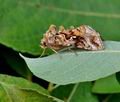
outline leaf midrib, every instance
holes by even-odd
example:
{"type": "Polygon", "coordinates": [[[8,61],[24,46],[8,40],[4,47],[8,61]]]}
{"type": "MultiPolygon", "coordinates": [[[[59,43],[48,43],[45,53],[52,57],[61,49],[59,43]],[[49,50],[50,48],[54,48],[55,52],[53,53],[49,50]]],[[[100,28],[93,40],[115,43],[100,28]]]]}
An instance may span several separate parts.
{"type": "MultiPolygon", "coordinates": [[[[54,8],[52,5],[52,7],[49,5],[48,4],[46,5],[40,3],[39,5],[39,3],[37,4],[41,7],[39,7],[40,9],[43,8],[50,10],[57,11],[57,12],[61,12],[68,13],[74,15],[72,14],[76,15],[74,14],[78,15],[87,16],[92,16],[106,18],[110,18],[119,19],[120,18],[120,14],[110,13],[102,13],[98,12],[100,13],[96,12],[90,12],[82,11],[78,10],[80,11],[71,9],[65,9],[58,7],[54,6],[54,8]]],[[[29,2],[25,3],[30,6],[33,6],[36,5],[29,2]]],[[[24,2],[20,1],[21,4],[24,4],[24,2]]]]}
{"type": "Polygon", "coordinates": [[[0,82],[0,84],[3,88],[8,97],[10,102],[13,102],[9,94],[5,88],[4,85],[6,85],[2,82],[0,82]]]}
{"type": "MultiPolygon", "coordinates": [[[[119,51],[115,51],[111,50],[113,51],[109,50],[104,50],[106,51],[102,50],[104,51],[94,51],[96,52],[92,51],[88,51],[76,52],[74,52],[78,55],[88,53],[86,54],[90,54],[101,53],[120,53],[120,49],[119,51]]],[[[69,53],[69,55],[74,54],[75,55],[72,51],[71,53],[69,52],[65,53],[67,52],[61,52],[60,55],[68,56],[69,53]]],[[[49,56],[48,56],[46,57],[51,57],[49,56]]],[[[44,56],[43,58],[45,58],[44,56]]],[[[59,54],[59,53],[58,52],[58,54],[59,54]]],[[[53,53],[53,55],[54,55],[54,54],[53,53]]],[[[52,55],[51,54],[51,56],[52,56],[52,55]]],[[[42,59],[42,58],[41,57],[41,59],[42,59]]]]}

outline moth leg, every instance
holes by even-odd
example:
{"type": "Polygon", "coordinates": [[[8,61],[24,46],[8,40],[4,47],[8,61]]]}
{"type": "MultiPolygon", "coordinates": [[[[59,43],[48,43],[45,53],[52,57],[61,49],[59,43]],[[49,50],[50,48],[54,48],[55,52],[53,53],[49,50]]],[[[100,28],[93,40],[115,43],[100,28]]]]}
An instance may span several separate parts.
{"type": "Polygon", "coordinates": [[[69,47],[66,48],[77,56],[78,55],[76,51],[72,50],[72,48],[76,47],[73,45],[69,47]]]}
{"type": "Polygon", "coordinates": [[[55,50],[51,48],[52,51],[56,53],[59,57],[61,60],[62,58],[62,56],[55,50]]]}
{"type": "Polygon", "coordinates": [[[78,55],[76,51],[75,51],[70,48],[68,48],[68,50],[75,54],[77,56],[78,55]]]}
{"type": "Polygon", "coordinates": [[[46,48],[43,48],[43,51],[41,55],[39,56],[41,57],[45,54],[46,48]]]}
{"type": "Polygon", "coordinates": [[[60,50],[57,52],[60,52],[68,50],[75,54],[77,56],[78,55],[76,51],[72,50],[72,48],[76,47],[73,45],[68,47],[67,47],[60,50]]]}
{"type": "Polygon", "coordinates": [[[55,50],[51,48],[51,50],[57,54],[59,53],[55,50]]]}

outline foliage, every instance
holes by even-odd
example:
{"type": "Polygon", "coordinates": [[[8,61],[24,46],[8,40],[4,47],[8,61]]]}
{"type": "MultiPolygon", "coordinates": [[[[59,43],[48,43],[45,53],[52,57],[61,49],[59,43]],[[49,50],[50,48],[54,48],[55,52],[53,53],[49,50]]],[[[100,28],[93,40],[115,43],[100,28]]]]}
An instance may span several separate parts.
{"type": "Polygon", "coordinates": [[[68,52],[68,51],[57,54],[52,55],[47,57],[40,58],[36,58],[32,59],[23,57],[25,60],[28,66],[33,73],[34,74],[39,77],[46,80],[60,85],[62,84],[79,83],[77,82],[92,81],[101,78],[105,77],[114,73],[120,71],[120,66],[119,62],[120,58],[120,42],[110,41],[106,41],[105,43],[104,41],[105,49],[106,50],[100,51],[76,51],[76,54],[72,52],[68,52]],[[106,63],[103,63],[104,62],[106,63]]]}
{"type": "Polygon", "coordinates": [[[120,0],[115,0],[113,1],[107,0],[102,1],[100,0],[49,0],[49,1],[43,0],[0,0],[0,102],[65,102],[116,102],[120,102],[120,88],[120,66],[119,62],[120,58],[120,29],[120,0]],[[82,51],[80,50],[74,51],[75,53],[67,51],[56,54],[50,55],[52,51],[48,49],[45,54],[46,57],[41,58],[39,57],[43,50],[40,46],[40,41],[43,35],[48,28],[51,24],[60,25],[64,25],[65,27],[74,26],[78,26],[82,24],[90,25],[97,30],[105,41],[104,41],[105,50],[101,51],[82,51]],[[107,40],[113,40],[111,41],[106,41],[107,40]],[[77,53],[77,55],[74,54],[77,53]]]}

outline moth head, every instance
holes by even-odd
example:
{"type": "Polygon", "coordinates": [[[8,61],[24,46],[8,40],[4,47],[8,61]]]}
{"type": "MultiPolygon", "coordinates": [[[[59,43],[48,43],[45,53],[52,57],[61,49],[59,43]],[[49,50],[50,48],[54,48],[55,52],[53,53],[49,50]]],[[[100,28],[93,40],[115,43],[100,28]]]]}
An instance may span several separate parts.
{"type": "Polygon", "coordinates": [[[47,44],[45,39],[44,37],[41,41],[40,47],[44,49],[47,48],[47,44]]]}

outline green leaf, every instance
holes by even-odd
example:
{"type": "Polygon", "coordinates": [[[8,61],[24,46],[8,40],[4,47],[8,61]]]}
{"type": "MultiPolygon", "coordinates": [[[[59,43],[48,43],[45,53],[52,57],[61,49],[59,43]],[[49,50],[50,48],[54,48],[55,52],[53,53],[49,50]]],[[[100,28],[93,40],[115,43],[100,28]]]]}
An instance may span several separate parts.
{"type": "Polygon", "coordinates": [[[67,100],[69,96],[69,95],[72,91],[74,86],[76,85],[73,84],[67,84],[69,85],[65,85],[55,86],[54,90],[51,92],[51,96],[52,95],[58,98],[63,100],[67,100]]]}
{"type": "Polygon", "coordinates": [[[48,93],[45,89],[34,83],[33,85],[33,83],[26,80],[22,78],[18,77],[14,77],[6,75],[4,75],[0,74],[0,83],[8,84],[17,86],[18,87],[22,89],[34,90],[42,93],[48,94],[48,93]]]}
{"type": "Polygon", "coordinates": [[[108,99],[103,102],[120,102],[120,94],[114,94],[112,95],[111,95],[107,98],[108,99]]]}
{"type": "Polygon", "coordinates": [[[43,88],[36,84],[34,84],[22,78],[13,77],[5,75],[0,75],[0,101],[3,102],[64,102],[56,98],[49,95],[47,91],[48,90],[43,89],[43,88]]]}
{"type": "Polygon", "coordinates": [[[30,59],[30,58],[23,57],[25,60],[28,66],[33,73],[35,75],[45,80],[58,84],[67,84],[80,82],[91,81],[108,76],[116,72],[120,71],[120,42],[109,41],[105,41],[107,42],[104,42],[105,48],[105,50],[99,51],[79,51],[75,53],[77,53],[77,57],[76,54],[72,52],[68,52],[68,51],[52,55],[47,57],[39,58],[35,58],[30,59]]]}
{"type": "Polygon", "coordinates": [[[91,26],[101,33],[102,37],[106,40],[120,40],[120,29],[119,31],[120,25],[120,12],[119,8],[120,6],[120,2],[119,0],[115,0],[111,1],[107,0],[102,1],[100,0],[73,0],[62,0],[58,1],[54,0],[48,0],[50,1],[42,0],[19,0],[21,1],[15,0],[0,0],[0,43],[12,48],[15,50],[22,52],[26,52],[34,55],[38,55],[40,54],[42,50],[39,46],[43,33],[47,30],[49,25],[53,24],[60,25],[64,25],[67,27],[72,25],[77,26],[78,26],[82,24],[86,24],[91,26]]]}
{"type": "Polygon", "coordinates": [[[87,83],[78,83],[74,85],[59,86],[59,87],[54,90],[52,94],[53,94],[57,97],[61,98],[67,101],[68,102],[98,102],[98,100],[96,96],[91,93],[92,84],[89,82],[85,82],[87,83]],[[65,92],[66,89],[67,92],[65,92]],[[65,97],[62,96],[65,95],[65,97]]]}
{"type": "Polygon", "coordinates": [[[104,94],[109,93],[120,93],[120,85],[116,78],[115,74],[110,76],[109,76],[105,78],[97,80],[97,82],[96,80],[92,90],[94,93],[106,93],[104,94]]]}

